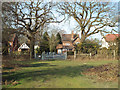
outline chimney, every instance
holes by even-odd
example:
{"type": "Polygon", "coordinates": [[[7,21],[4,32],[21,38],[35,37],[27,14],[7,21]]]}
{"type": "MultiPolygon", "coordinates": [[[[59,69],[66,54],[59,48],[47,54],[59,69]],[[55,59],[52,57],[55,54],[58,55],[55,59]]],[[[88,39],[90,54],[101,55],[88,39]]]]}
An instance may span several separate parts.
{"type": "Polygon", "coordinates": [[[72,41],[74,38],[74,31],[72,30],[71,37],[72,41]]]}

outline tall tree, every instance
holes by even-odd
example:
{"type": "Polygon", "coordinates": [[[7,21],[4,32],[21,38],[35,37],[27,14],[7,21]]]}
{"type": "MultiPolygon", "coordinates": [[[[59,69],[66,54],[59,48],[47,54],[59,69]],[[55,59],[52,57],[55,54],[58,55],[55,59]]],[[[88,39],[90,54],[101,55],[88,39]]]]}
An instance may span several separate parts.
{"type": "Polygon", "coordinates": [[[62,44],[62,42],[61,37],[59,33],[57,33],[56,38],[58,42],[58,44],[62,44]]]}
{"type": "Polygon", "coordinates": [[[56,38],[54,34],[52,34],[49,42],[50,48],[50,52],[56,52],[56,47],[57,43],[58,43],[56,38]]]}
{"type": "Polygon", "coordinates": [[[50,38],[47,32],[46,31],[43,35],[42,40],[41,38],[40,48],[41,54],[43,51],[48,52],[49,52],[49,42],[50,38]]]}
{"type": "MultiPolygon", "coordinates": [[[[29,1],[31,2],[16,2],[13,9],[9,9],[9,13],[11,16],[15,16],[15,18],[11,17],[7,17],[10,15],[4,15],[7,19],[7,20],[12,22],[12,26],[14,26],[14,29],[11,29],[16,33],[23,34],[25,36],[30,40],[30,59],[34,58],[34,53],[35,37],[36,33],[41,33],[43,32],[43,28],[49,23],[58,23],[62,21],[61,19],[61,21],[57,21],[53,14],[52,10],[53,6],[54,6],[52,2],[47,2],[39,1],[39,0],[35,2],[29,1]]],[[[5,5],[4,3],[3,6],[5,5]]]]}
{"type": "Polygon", "coordinates": [[[15,15],[11,15],[10,13],[11,11],[10,10],[14,8],[15,3],[13,2],[11,3],[3,3],[2,8],[2,54],[4,55],[8,55],[9,42],[8,44],[8,42],[11,34],[13,34],[13,31],[9,28],[13,28],[11,21],[8,20],[12,17],[15,18],[15,15]]]}
{"type": "Polygon", "coordinates": [[[77,26],[79,31],[81,32],[81,42],[84,42],[86,38],[92,35],[100,32],[102,34],[104,31],[105,33],[109,32],[103,29],[108,26],[109,27],[115,27],[116,23],[116,21],[112,20],[112,19],[114,15],[112,15],[112,13],[115,9],[116,8],[111,6],[113,6],[112,3],[108,2],[61,2],[63,3],[59,3],[58,6],[59,9],[57,11],[63,15],[65,14],[69,15],[67,16],[68,18],[71,17],[77,22],[78,26],[77,26]]]}

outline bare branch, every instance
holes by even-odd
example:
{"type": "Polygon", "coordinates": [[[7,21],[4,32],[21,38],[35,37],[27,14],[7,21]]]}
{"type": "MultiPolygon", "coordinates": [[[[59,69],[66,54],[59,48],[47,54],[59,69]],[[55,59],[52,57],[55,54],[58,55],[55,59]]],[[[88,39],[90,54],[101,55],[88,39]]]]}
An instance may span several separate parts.
{"type": "Polygon", "coordinates": [[[68,16],[69,17],[73,17],[76,22],[78,23],[80,28],[79,31],[81,31],[81,36],[85,37],[86,38],[91,35],[95,34],[101,31],[104,27],[108,26],[111,27],[115,27],[116,22],[114,22],[111,20],[110,19],[108,14],[113,10],[113,9],[110,3],[108,2],[73,2],[75,3],[66,2],[68,3],[64,2],[66,3],[61,3],[58,5],[58,9],[59,9],[61,10],[56,10],[60,13],[62,14],[60,15],[64,15],[65,12],[68,16]],[[97,27],[98,28],[93,28],[93,27],[97,27]],[[91,29],[92,27],[92,31],[91,29]]]}

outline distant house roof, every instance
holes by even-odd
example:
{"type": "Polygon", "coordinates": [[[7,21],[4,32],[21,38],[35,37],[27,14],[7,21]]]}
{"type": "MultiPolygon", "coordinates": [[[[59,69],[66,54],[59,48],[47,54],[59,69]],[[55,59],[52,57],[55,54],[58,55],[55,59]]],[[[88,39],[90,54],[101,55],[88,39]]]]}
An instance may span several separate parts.
{"type": "Polygon", "coordinates": [[[60,49],[64,47],[63,46],[62,44],[58,44],[56,48],[56,49],[60,49]]]}
{"type": "Polygon", "coordinates": [[[108,34],[105,36],[105,40],[109,42],[111,41],[115,41],[120,35],[120,34],[108,34]]]}
{"type": "Polygon", "coordinates": [[[63,34],[62,37],[62,41],[71,41],[71,39],[72,35],[70,34],[63,34]]]}
{"type": "Polygon", "coordinates": [[[73,46],[63,46],[63,49],[73,49],[75,47],[73,46]]]}
{"type": "Polygon", "coordinates": [[[39,46],[37,45],[35,45],[34,48],[35,49],[39,48],[39,46]]]}
{"type": "Polygon", "coordinates": [[[28,44],[24,43],[17,49],[31,49],[26,45],[28,44]]]}
{"type": "Polygon", "coordinates": [[[60,44],[55,48],[58,49],[73,49],[75,47],[73,45],[71,46],[72,45],[68,46],[64,46],[61,44],[60,44]]]}
{"type": "MultiPolygon", "coordinates": [[[[72,41],[72,34],[62,34],[62,41],[72,41]]],[[[75,34],[73,35],[74,41],[79,37],[79,34],[75,34]]]]}

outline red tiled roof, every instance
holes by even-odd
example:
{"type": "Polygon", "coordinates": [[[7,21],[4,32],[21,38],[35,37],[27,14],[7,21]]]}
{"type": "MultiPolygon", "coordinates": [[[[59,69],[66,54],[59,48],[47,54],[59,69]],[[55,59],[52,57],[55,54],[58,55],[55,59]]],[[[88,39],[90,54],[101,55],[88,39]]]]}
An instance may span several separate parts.
{"type": "Polygon", "coordinates": [[[117,39],[120,35],[120,34],[107,34],[105,37],[106,41],[109,41],[107,42],[112,41],[113,41],[117,39]]]}
{"type": "MultiPolygon", "coordinates": [[[[71,38],[72,38],[72,34],[62,34],[62,41],[72,41],[71,38]]],[[[73,34],[73,39],[75,39],[79,37],[79,34],[73,34]]]]}
{"type": "Polygon", "coordinates": [[[73,49],[75,47],[73,46],[63,46],[64,49],[73,49]]]}
{"type": "Polygon", "coordinates": [[[71,39],[72,35],[70,34],[62,34],[62,41],[71,41],[71,39]]]}
{"type": "Polygon", "coordinates": [[[56,48],[56,49],[60,49],[64,47],[63,46],[62,44],[58,44],[56,48]]]}

